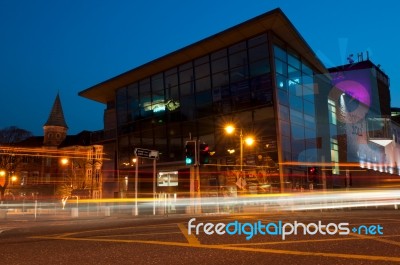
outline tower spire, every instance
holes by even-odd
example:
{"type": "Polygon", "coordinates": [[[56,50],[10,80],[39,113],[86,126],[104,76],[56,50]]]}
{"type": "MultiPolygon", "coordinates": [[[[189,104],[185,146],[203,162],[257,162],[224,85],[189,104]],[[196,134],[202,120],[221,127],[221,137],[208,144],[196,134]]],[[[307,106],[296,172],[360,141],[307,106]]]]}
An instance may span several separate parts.
{"type": "Polygon", "coordinates": [[[43,145],[51,147],[56,147],[60,145],[65,139],[68,128],[67,124],[66,124],[62,107],[60,97],[58,92],[47,121],[44,125],[43,130],[44,128],[44,140],[43,145]]]}
{"type": "Polygon", "coordinates": [[[67,124],[66,124],[62,107],[61,102],[59,95],[59,93],[58,92],[51,111],[47,121],[44,125],[45,126],[58,126],[68,128],[67,124]]]}

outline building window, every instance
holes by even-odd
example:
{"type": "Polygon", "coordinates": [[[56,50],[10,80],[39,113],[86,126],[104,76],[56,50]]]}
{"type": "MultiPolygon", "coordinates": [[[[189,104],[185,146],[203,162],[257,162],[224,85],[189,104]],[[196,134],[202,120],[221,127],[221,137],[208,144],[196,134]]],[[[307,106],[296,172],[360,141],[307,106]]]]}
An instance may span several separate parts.
{"type": "Polygon", "coordinates": [[[87,169],[87,179],[89,182],[92,178],[92,174],[93,172],[91,168],[87,169]]]}
{"type": "Polygon", "coordinates": [[[339,174],[339,148],[337,139],[331,138],[330,142],[331,148],[331,160],[333,164],[332,169],[332,174],[339,174]]]}
{"type": "Polygon", "coordinates": [[[335,125],[337,125],[336,107],[336,105],[334,101],[330,99],[328,99],[328,103],[329,119],[329,123],[335,125]]]}

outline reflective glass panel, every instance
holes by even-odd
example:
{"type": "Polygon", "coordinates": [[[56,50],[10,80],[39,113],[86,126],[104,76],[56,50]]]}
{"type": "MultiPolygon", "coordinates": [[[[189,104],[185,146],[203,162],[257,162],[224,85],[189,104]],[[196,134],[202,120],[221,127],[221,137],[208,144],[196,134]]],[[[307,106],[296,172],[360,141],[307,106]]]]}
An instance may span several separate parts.
{"type": "Polygon", "coordinates": [[[287,88],[287,81],[286,77],[285,77],[281,75],[277,74],[276,77],[276,84],[277,82],[276,86],[277,88],[283,90],[287,92],[288,91],[287,88]]]}
{"type": "Polygon", "coordinates": [[[297,111],[292,109],[290,109],[290,119],[293,125],[293,123],[294,123],[302,125],[304,124],[304,121],[302,112],[297,111]]]}
{"type": "Polygon", "coordinates": [[[288,54],[288,64],[300,70],[301,68],[301,63],[299,59],[293,55],[292,54],[288,54]]]}
{"type": "Polygon", "coordinates": [[[274,49],[274,52],[275,58],[279,58],[281,61],[286,62],[287,62],[287,56],[286,51],[285,51],[281,48],[275,45],[273,49],[274,49]]]}
{"type": "Polygon", "coordinates": [[[280,60],[276,59],[275,61],[275,65],[276,71],[277,73],[283,75],[283,76],[287,76],[287,64],[280,60]]]}
{"type": "Polygon", "coordinates": [[[268,73],[270,72],[270,67],[267,58],[264,60],[258,61],[250,63],[249,68],[250,66],[250,74],[252,77],[268,73]]]}
{"type": "Polygon", "coordinates": [[[289,98],[290,108],[298,111],[303,112],[303,102],[302,98],[291,94],[289,94],[289,98]]]}
{"type": "Polygon", "coordinates": [[[261,45],[249,49],[248,51],[249,55],[249,61],[257,61],[261,59],[267,58],[268,56],[268,46],[266,45],[261,45]]]}

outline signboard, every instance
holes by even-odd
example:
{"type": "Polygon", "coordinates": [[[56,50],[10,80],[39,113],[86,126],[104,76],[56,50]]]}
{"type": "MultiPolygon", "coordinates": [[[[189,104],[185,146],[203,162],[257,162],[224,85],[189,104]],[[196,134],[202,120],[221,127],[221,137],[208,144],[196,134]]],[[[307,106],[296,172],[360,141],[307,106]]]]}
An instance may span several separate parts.
{"type": "Polygon", "coordinates": [[[160,188],[161,187],[178,186],[178,171],[172,171],[168,172],[159,172],[158,175],[158,179],[157,184],[160,188]]]}
{"type": "Polygon", "coordinates": [[[135,148],[134,153],[136,156],[146,158],[154,159],[158,159],[159,153],[159,152],[155,150],[143,149],[139,148],[135,148]]]}

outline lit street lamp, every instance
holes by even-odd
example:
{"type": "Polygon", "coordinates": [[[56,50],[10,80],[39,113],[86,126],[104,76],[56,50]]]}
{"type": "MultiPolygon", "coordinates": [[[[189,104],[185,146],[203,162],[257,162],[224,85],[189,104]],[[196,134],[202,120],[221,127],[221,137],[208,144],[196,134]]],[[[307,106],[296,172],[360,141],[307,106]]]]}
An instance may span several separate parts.
{"type": "Polygon", "coordinates": [[[2,185],[2,187],[5,183],[6,171],[4,170],[0,170],[0,185],[2,185]],[[2,179],[4,180],[1,180],[2,179]]]}
{"type": "MultiPolygon", "coordinates": [[[[254,138],[250,136],[249,136],[244,139],[243,138],[243,131],[244,130],[240,129],[240,135],[239,133],[240,141],[240,170],[242,173],[243,169],[243,143],[245,143],[249,146],[251,146],[254,142],[254,138]]],[[[235,128],[233,125],[229,124],[230,125],[225,126],[225,130],[227,134],[233,134],[235,130],[235,128]]]]}
{"type": "MultiPolygon", "coordinates": [[[[62,158],[60,161],[61,164],[63,169],[62,178],[63,176],[63,182],[66,186],[66,182],[69,180],[65,177],[68,177],[67,173],[67,169],[70,162],[68,158],[62,158]]],[[[72,189],[73,183],[72,176],[70,176],[71,185],[70,185],[72,189]]],[[[71,173],[72,175],[72,172],[71,173]]]]}
{"type": "Polygon", "coordinates": [[[69,162],[68,158],[62,158],[61,160],[61,164],[65,166],[65,164],[66,166],[69,162]]]}
{"type": "Polygon", "coordinates": [[[13,175],[11,177],[11,182],[13,187],[14,185],[14,184],[17,180],[18,179],[17,176],[13,175]]]}

